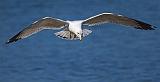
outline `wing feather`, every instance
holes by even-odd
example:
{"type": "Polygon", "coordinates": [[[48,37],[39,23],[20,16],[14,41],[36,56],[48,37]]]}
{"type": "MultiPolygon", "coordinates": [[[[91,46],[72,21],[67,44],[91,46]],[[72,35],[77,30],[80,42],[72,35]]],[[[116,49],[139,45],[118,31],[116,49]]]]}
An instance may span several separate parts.
{"type": "Polygon", "coordinates": [[[7,44],[12,42],[16,42],[17,40],[25,38],[32,35],[33,34],[34,34],[42,30],[47,29],[60,29],[65,27],[68,26],[68,23],[62,20],[49,17],[46,17],[41,19],[37,21],[36,21],[30,25],[26,28],[21,31],[10,39],[9,38],[8,42],[5,43],[7,44]]]}
{"type": "Polygon", "coordinates": [[[127,16],[118,15],[120,14],[107,13],[104,13],[97,15],[89,18],[85,20],[85,21],[81,24],[91,26],[107,23],[111,23],[118,24],[122,25],[136,27],[134,28],[148,30],[153,30],[155,26],[153,26],[149,24],[145,23],[141,21],[126,17],[127,16]]]}

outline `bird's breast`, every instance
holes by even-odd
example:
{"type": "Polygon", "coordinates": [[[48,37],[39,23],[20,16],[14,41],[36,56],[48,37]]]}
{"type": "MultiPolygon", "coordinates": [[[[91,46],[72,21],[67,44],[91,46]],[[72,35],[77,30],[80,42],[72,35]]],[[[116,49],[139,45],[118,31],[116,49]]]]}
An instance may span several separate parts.
{"type": "Polygon", "coordinates": [[[80,21],[70,21],[69,23],[69,27],[68,27],[70,31],[74,32],[72,33],[78,32],[76,31],[81,29],[82,22],[80,21]]]}

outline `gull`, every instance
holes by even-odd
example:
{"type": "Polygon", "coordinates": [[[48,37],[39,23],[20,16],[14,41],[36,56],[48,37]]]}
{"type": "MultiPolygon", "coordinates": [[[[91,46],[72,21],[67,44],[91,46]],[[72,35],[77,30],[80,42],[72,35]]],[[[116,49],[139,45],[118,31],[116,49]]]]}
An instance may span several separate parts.
{"type": "Polygon", "coordinates": [[[60,38],[68,40],[78,40],[76,39],[82,40],[82,38],[90,34],[93,31],[83,28],[87,26],[93,26],[108,23],[110,23],[122,25],[130,27],[133,27],[137,29],[150,30],[154,30],[155,26],[145,23],[141,21],[130,18],[129,17],[118,14],[110,13],[102,13],[88,18],[84,20],[78,20],[72,21],[66,20],[66,21],[59,19],[51,17],[45,17],[37,21],[36,21],[30,25],[25,28],[17,34],[8,40],[6,43],[7,44],[18,41],[18,40],[26,38],[36,33],[46,29],[58,30],[62,30],[56,33],[54,34],[60,38]]]}

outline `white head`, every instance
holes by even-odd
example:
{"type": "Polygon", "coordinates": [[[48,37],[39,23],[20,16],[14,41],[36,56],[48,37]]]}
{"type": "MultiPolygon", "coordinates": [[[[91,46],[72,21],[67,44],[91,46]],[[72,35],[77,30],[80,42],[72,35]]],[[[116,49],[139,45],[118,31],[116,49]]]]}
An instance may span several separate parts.
{"type": "Polygon", "coordinates": [[[69,22],[69,30],[76,34],[77,36],[77,38],[78,36],[81,41],[82,39],[82,28],[81,27],[83,20],[78,20],[74,21],[66,21],[69,22]]]}

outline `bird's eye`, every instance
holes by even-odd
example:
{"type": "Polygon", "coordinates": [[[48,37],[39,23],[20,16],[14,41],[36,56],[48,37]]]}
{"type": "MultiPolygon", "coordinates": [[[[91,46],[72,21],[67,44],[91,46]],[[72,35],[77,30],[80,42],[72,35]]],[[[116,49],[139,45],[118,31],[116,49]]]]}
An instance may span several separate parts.
{"type": "Polygon", "coordinates": [[[78,34],[79,34],[79,33],[78,32],[78,34]]]}

